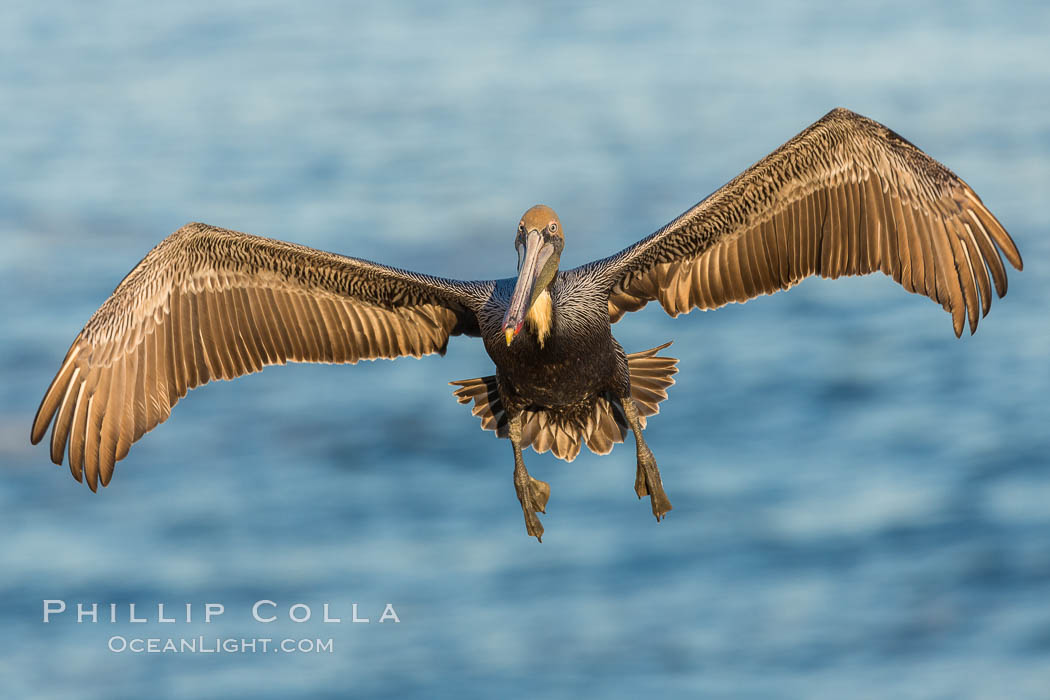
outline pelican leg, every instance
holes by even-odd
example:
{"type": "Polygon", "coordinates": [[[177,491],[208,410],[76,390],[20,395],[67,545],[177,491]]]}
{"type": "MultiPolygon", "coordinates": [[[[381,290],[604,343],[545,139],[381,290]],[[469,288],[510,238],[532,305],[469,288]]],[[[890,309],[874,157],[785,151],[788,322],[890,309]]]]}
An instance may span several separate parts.
{"type": "Polygon", "coordinates": [[[514,473],[514,483],[518,499],[521,504],[525,520],[527,535],[536,537],[541,542],[544,529],[536,513],[540,512],[545,513],[545,509],[550,493],[550,487],[548,483],[536,479],[530,476],[525,466],[522,454],[521,443],[521,419],[519,414],[509,419],[509,436],[513,447],[515,464],[514,473]]]}
{"type": "Polygon", "coordinates": [[[664,490],[661,477],[654,456],[646,443],[642,434],[642,429],[636,407],[633,400],[629,397],[624,397],[621,401],[624,411],[636,440],[637,450],[637,466],[635,490],[639,498],[649,495],[651,499],[652,511],[658,522],[673,508],[664,490]]]}

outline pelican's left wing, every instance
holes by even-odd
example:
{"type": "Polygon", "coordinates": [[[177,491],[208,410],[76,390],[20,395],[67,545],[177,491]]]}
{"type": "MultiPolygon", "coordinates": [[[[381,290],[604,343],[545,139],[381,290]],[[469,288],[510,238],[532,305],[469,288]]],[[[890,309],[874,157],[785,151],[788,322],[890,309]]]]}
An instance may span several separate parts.
{"type": "Polygon", "coordinates": [[[672,317],[695,308],[709,309],[789,288],[812,273],[831,278],[882,271],[907,289],[935,300],[952,314],[955,333],[960,336],[968,314],[971,333],[977,328],[979,307],[985,315],[991,305],[991,279],[1000,298],[1007,292],[1007,278],[997,247],[1015,268],[1022,269],[1022,260],[1014,242],[970,187],[952,172],[885,126],[844,109],[836,109],[656,233],[615,255],[585,266],[604,276],[610,286],[609,312],[612,322],[656,299],[672,317]]]}
{"type": "Polygon", "coordinates": [[[476,312],[493,291],[493,282],[464,282],[423,275],[288,243],[199,224],[189,224],[162,241],[129,273],[76,337],[39,407],[31,432],[32,443],[39,443],[52,423],[51,459],[60,465],[68,445],[71,473],[79,481],[84,473],[92,490],[109,483],[115,462],[126,456],[132,443],[168,417],[173,406],[188,390],[214,379],[229,379],[260,370],[266,365],[290,362],[354,363],[360,360],[443,353],[452,334],[478,335],[476,312]]]}

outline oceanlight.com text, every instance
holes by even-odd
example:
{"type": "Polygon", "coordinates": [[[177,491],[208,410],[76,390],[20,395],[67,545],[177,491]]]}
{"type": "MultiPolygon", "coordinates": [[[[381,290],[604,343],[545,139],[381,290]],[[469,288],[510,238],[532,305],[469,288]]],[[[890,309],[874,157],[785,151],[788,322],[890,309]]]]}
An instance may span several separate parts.
{"type": "Polygon", "coordinates": [[[145,638],[116,635],[108,639],[108,650],[115,653],[149,654],[164,653],[212,653],[233,654],[256,653],[334,653],[334,639],[286,638],[282,639],[264,638],[228,638],[200,636],[196,637],[177,637],[145,638]]]}

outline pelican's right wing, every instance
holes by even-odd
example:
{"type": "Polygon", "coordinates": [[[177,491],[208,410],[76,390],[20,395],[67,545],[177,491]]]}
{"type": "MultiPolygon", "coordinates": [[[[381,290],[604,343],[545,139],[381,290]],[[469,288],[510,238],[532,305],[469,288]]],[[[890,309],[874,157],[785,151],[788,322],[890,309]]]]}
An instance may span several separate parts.
{"type": "Polygon", "coordinates": [[[955,333],[960,336],[968,315],[971,333],[990,308],[993,285],[1000,298],[1007,290],[1006,272],[997,248],[1017,270],[1023,265],[1015,243],[970,187],[951,171],[883,125],[844,109],[836,109],[660,230],[614,256],[586,265],[610,282],[609,312],[612,322],[656,299],[672,317],[695,308],[709,309],[786,289],[813,274],[831,278],[883,271],[908,290],[934,299],[952,314],[955,333]]]}
{"type": "Polygon", "coordinates": [[[85,472],[91,490],[109,483],[115,462],[126,456],[132,443],[168,417],[173,406],[188,390],[214,379],[229,379],[260,370],[266,365],[290,362],[354,363],[360,360],[445,352],[450,335],[479,333],[476,312],[492,292],[494,282],[464,282],[423,275],[297,245],[199,224],[189,224],[162,241],[129,273],[78,334],[43,399],[32,426],[31,441],[40,442],[52,422],[51,459],[60,465],[68,445],[71,473],[79,481],[85,472]]]}

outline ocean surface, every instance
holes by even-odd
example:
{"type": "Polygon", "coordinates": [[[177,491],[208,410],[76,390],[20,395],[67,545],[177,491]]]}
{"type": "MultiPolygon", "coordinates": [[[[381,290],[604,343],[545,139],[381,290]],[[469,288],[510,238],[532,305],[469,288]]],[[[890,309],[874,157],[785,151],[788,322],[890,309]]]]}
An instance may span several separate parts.
{"type": "Polygon", "coordinates": [[[0,634],[0,695],[15,698],[558,697],[1050,698],[1050,236],[1050,6],[1045,3],[563,3],[110,2],[6,3],[0,21],[0,634]],[[514,274],[513,234],[522,211],[540,201],[558,209],[566,234],[565,267],[606,255],[655,230],[837,105],[885,122],[966,179],[1014,237],[1027,263],[972,338],[954,339],[949,315],[883,277],[803,283],[790,292],[672,320],[653,305],[615,325],[615,334],[629,352],[673,340],[679,381],[646,432],[675,510],[659,525],[633,493],[633,443],[600,458],[585,452],[572,465],[526,451],[530,471],[553,486],[542,545],[526,536],[511,480],[512,452],[454,400],[446,382],[492,372],[479,342],[453,338],[447,356],[343,366],[286,366],[195,390],[119,464],[111,486],[95,495],[28,442],[30,421],[71,340],[128,270],[163,237],[188,221],[201,221],[445,276],[490,279],[514,274]],[[112,647],[149,640],[290,639],[314,651],[142,653],[112,647]],[[76,604],[99,603],[98,622],[76,620],[76,604]],[[64,601],[68,610],[42,622],[46,600],[64,601]],[[388,603],[400,621],[378,622],[388,603]],[[205,624],[206,604],[224,607],[205,624]]]}

